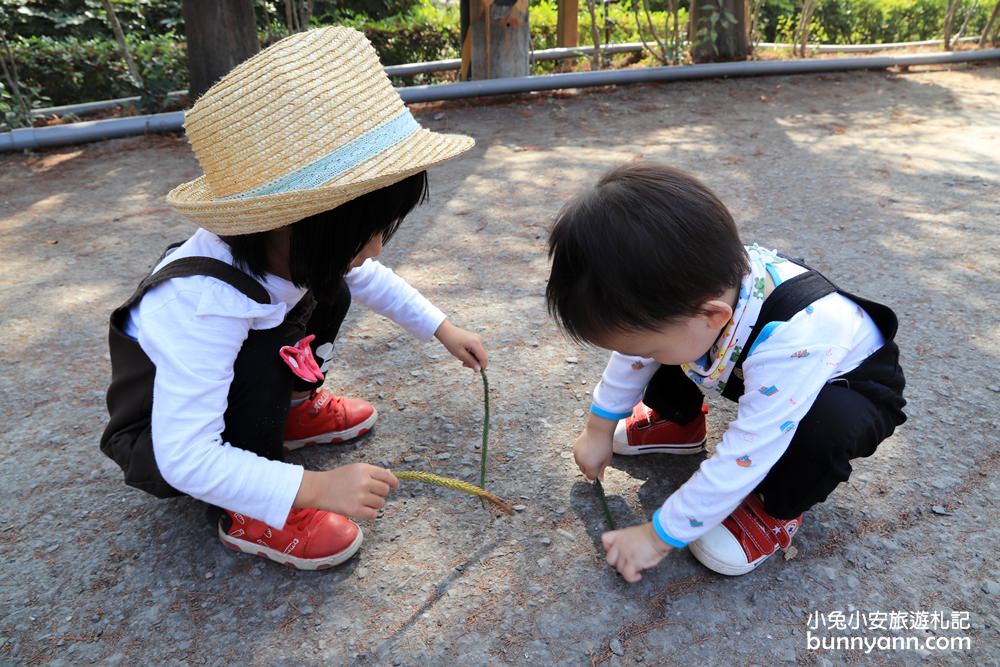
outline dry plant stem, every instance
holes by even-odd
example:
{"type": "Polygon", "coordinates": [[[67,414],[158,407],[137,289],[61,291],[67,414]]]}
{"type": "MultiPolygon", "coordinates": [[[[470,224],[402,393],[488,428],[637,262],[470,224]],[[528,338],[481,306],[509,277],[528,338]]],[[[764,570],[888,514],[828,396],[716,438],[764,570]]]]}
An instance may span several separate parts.
{"type": "Polygon", "coordinates": [[[607,501],[603,486],[600,480],[595,480],[594,484],[605,518],[609,530],[615,530],[616,526],[607,501]]]}
{"type": "Polygon", "coordinates": [[[400,480],[418,481],[477,496],[490,503],[507,515],[514,515],[514,510],[510,504],[493,494],[473,484],[457,479],[420,471],[398,471],[393,474],[400,480]]]}
{"type": "Polygon", "coordinates": [[[483,430],[481,448],[481,464],[479,485],[481,489],[485,489],[487,464],[490,421],[489,384],[485,369],[480,369],[484,390],[484,415],[483,430]]]}

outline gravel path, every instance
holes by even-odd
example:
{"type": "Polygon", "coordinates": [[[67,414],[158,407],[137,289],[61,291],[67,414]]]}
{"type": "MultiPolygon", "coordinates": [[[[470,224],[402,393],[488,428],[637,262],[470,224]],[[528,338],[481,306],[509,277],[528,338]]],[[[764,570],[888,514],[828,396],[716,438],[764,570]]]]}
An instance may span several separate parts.
{"type": "MultiPolygon", "coordinates": [[[[998,401],[1000,365],[996,344],[1000,254],[1000,68],[982,67],[682,83],[421,107],[415,111],[426,126],[475,135],[479,146],[467,157],[431,172],[432,200],[408,219],[384,259],[464,326],[481,331],[488,342],[494,419],[490,453],[492,490],[523,507],[514,517],[493,518],[471,498],[411,483],[393,496],[381,520],[364,524],[367,539],[359,557],[332,571],[300,573],[224,549],[192,500],[159,501],[122,486],[117,469],[98,452],[108,371],[104,321],[168,242],[184,238],[192,228],[163,203],[168,188],[197,174],[197,164],[180,136],[138,138],[0,159],[0,415],[7,426],[0,451],[0,664],[107,664],[734,664],[999,664],[998,401]],[[612,165],[635,158],[665,161],[697,173],[732,207],[746,240],[800,254],[849,289],[893,305],[903,320],[899,339],[908,380],[909,422],[871,458],[858,461],[851,481],[807,515],[792,561],[777,557],[753,574],[732,580],[708,572],[682,549],[636,584],[627,586],[603,561],[598,542],[604,519],[592,490],[576,471],[569,452],[606,354],[574,346],[561,337],[544,311],[545,231],[561,201],[612,165]],[[971,647],[940,651],[807,650],[810,613],[899,611],[968,614],[970,629],[930,633],[970,638],[971,647]]],[[[328,386],[378,403],[382,416],[377,431],[354,446],[309,449],[293,458],[317,469],[362,460],[477,479],[482,412],[482,383],[435,344],[418,342],[359,306],[351,314],[328,386]]],[[[604,486],[619,525],[640,522],[695,469],[698,460],[616,460],[604,486]]],[[[924,629],[849,631],[866,638],[928,636],[924,629]]],[[[713,402],[710,437],[719,437],[733,408],[713,402]]],[[[843,633],[821,627],[811,633],[828,640],[843,633]]]]}

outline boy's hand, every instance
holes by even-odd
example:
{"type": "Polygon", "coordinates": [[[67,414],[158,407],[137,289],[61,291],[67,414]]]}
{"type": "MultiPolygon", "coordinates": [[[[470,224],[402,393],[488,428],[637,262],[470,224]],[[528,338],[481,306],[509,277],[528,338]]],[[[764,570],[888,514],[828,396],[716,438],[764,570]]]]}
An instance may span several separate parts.
{"type": "Polygon", "coordinates": [[[656,566],[673,548],[658,537],[650,521],[640,525],[614,531],[606,532],[602,535],[602,543],[607,553],[607,561],[630,583],[638,582],[642,578],[641,571],[656,566]]]}
{"type": "Polygon", "coordinates": [[[399,481],[389,470],[368,464],[357,463],[343,466],[327,471],[306,471],[293,505],[298,508],[313,508],[334,512],[345,516],[363,519],[376,519],[379,510],[385,506],[385,499],[391,489],[398,489],[400,485],[399,481]]]}
{"type": "Polygon", "coordinates": [[[591,481],[595,479],[604,480],[604,470],[611,463],[613,452],[613,436],[615,428],[617,422],[608,420],[591,413],[585,428],[574,444],[573,450],[575,461],[587,479],[591,481]]]}
{"type": "Polygon", "coordinates": [[[446,319],[440,325],[434,335],[454,357],[462,361],[464,366],[479,371],[487,366],[488,358],[484,345],[480,336],[472,332],[465,330],[454,325],[446,319]]]}

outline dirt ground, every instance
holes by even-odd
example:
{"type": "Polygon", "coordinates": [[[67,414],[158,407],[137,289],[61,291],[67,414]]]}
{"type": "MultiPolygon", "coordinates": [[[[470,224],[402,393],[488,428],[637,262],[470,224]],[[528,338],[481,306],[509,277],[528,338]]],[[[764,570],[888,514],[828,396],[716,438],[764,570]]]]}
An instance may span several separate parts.
{"type": "MultiPolygon", "coordinates": [[[[493,518],[469,497],[411,483],[393,496],[380,520],[363,524],[367,539],[358,557],[337,569],[305,574],[223,549],[199,504],[189,499],[159,501],[123,486],[118,469],[98,452],[107,380],[106,319],[168,242],[185,238],[194,228],[164,204],[165,192],[199,171],[182,136],[143,137],[0,158],[0,416],[6,427],[0,450],[0,664],[532,664],[1000,664],[998,481],[1000,358],[996,345],[1000,256],[1000,68],[971,66],[910,71],[695,82],[607,89],[419,107],[416,115],[429,128],[471,134],[479,143],[470,155],[431,171],[431,200],[408,219],[383,258],[461,324],[483,333],[490,351],[493,410],[491,489],[523,507],[514,517],[493,518]],[[566,342],[544,312],[545,232],[561,202],[615,164],[640,159],[665,161],[700,175],[732,207],[745,239],[805,257],[849,290],[892,305],[899,314],[910,420],[869,459],[857,460],[851,481],[806,515],[793,560],[777,556],[751,575],[730,579],[705,570],[686,550],[675,551],[639,584],[628,585],[604,564],[598,541],[604,522],[593,491],[576,470],[569,453],[607,354],[566,342]],[[970,645],[956,648],[810,650],[808,635],[815,638],[966,637],[970,645]],[[864,621],[901,610],[905,628],[839,630],[829,626],[834,611],[864,621]],[[968,619],[968,628],[942,629],[940,619],[968,619]]],[[[476,479],[482,418],[482,384],[435,343],[422,343],[359,306],[351,313],[328,384],[337,392],[372,399],[382,412],[378,429],[356,445],[311,449],[291,457],[314,469],[364,461],[476,479]]],[[[642,522],[701,460],[647,457],[615,461],[605,486],[619,525],[642,522]]],[[[712,401],[710,440],[720,436],[733,407],[712,401]]]]}

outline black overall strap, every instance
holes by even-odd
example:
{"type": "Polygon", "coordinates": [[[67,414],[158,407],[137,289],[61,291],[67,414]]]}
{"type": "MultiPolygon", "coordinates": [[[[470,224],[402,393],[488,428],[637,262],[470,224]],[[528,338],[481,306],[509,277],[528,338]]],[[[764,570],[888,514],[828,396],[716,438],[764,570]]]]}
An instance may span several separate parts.
{"type": "Polygon", "coordinates": [[[742,376],[742,366],[752,347],[766,324],[773,321],[786,321],[815,301],[839,289],[824,276],[814,270],[808,270],[783,282],[766,298],[748,339],[744,344],[732,373],[722,392],[723,397],[736,401],[745,392],[742,376]]]}
{"type": "Polygon", "coordinates": [[[213,277],[226,283],[238,290],[250,299],[262,304],[270,304],[271,300],[268,292],[261,284],[240,270],[220,260],[206,257],[186,257],[171,262],[158,271],[146,277],[138,286],[133,294],[119,310],[129,309],[137,303],[148,290],[172,278],[195,276],[199,275],[213,277]]]}

